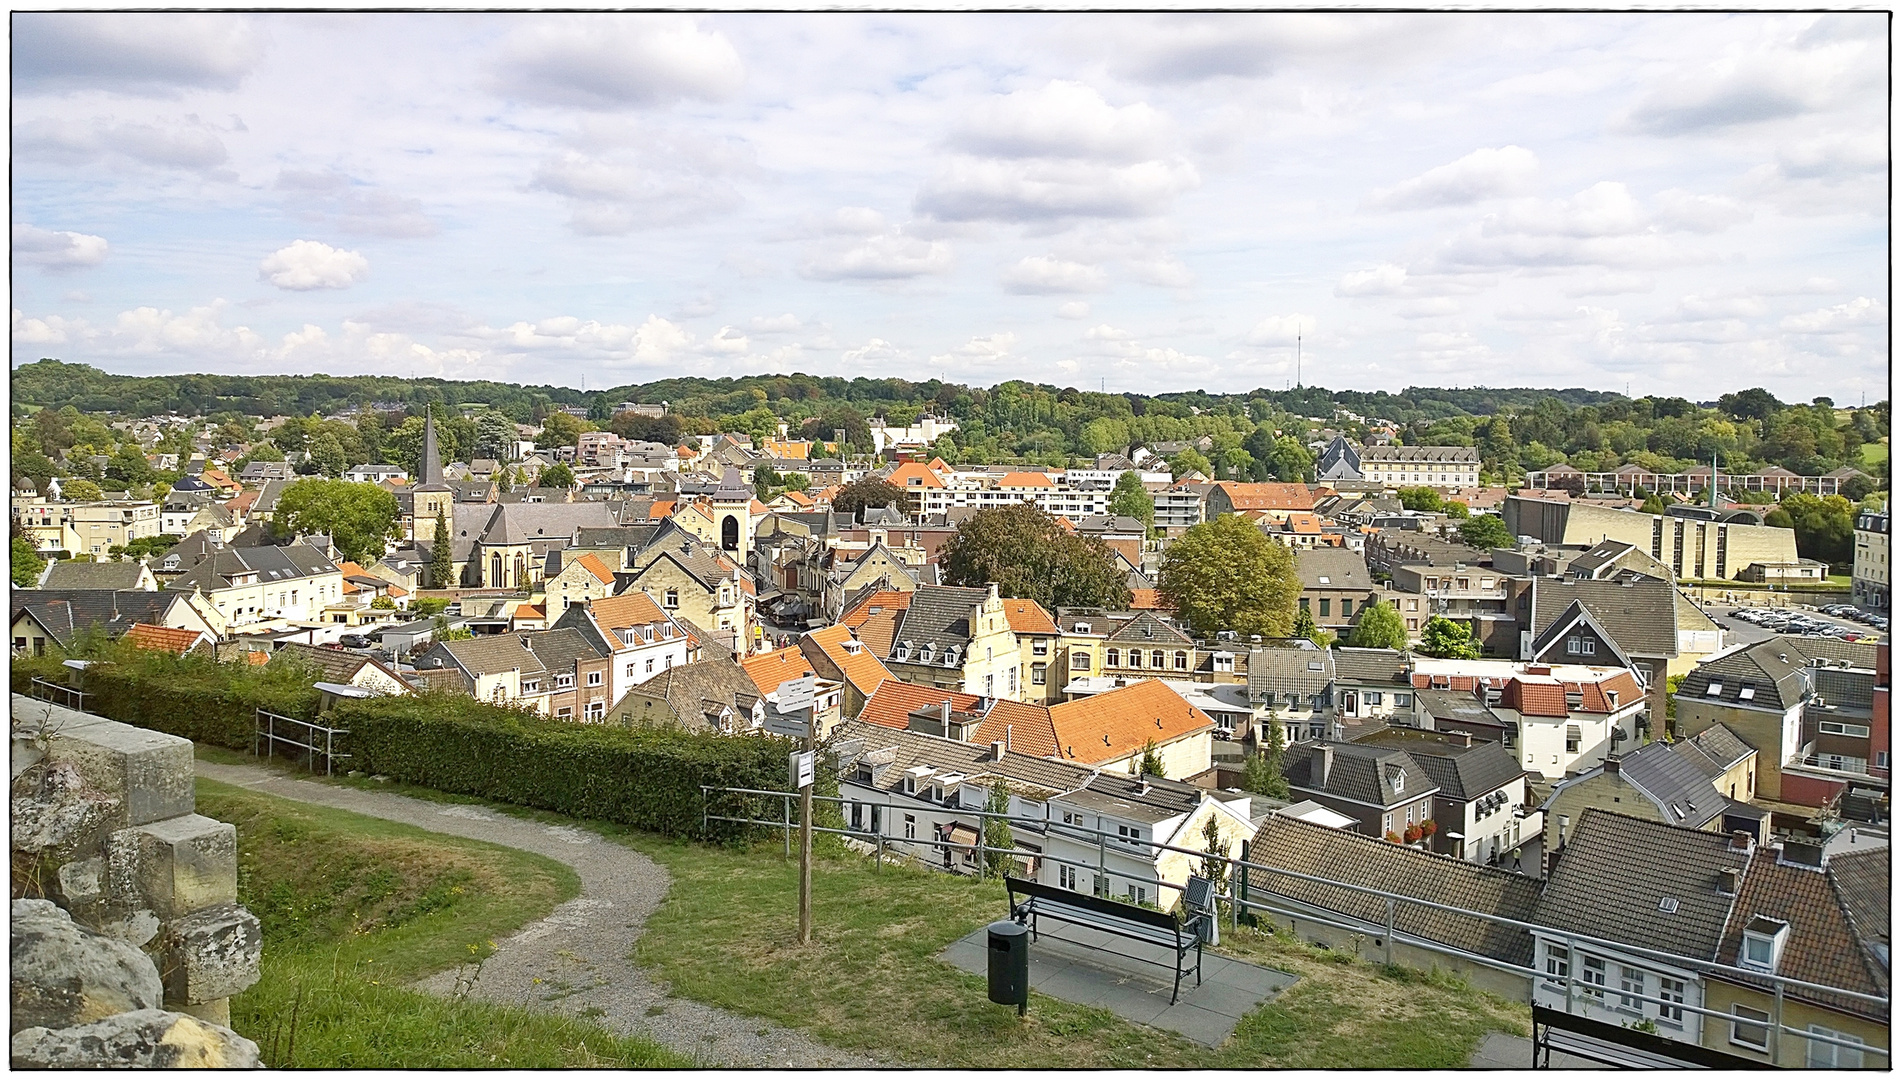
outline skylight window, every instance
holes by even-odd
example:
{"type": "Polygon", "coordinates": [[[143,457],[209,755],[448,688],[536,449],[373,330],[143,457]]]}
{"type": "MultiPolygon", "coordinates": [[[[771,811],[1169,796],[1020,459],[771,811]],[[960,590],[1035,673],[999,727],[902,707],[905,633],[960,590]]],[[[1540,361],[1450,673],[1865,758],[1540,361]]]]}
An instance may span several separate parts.
{"type": "Polygon", "coordinates": [[[1755,686],[1746,684],[1739,689],[1738,698],[1744,701],[1753,700],[1755,693],[1755,686]]]}
{"type": "Polygon", "coordinates": [[[1705,692],[1705,697],[1720,697],[1723,689],[1723,685],[1720,681],[1712,680],[1708,685],[1705,692]]]}

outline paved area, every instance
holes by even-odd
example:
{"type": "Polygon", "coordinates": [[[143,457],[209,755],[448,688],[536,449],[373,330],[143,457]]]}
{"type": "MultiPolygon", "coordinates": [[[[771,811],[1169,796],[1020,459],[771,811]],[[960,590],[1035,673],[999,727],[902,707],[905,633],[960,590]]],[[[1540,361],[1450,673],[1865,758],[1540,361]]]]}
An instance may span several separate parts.
{"type": "MultiPolygon", "coordinates": [[[[1489,1032],[1468,1062],[1470,1068],[1528,1070],[1532,1068],[1533,1042],[1529,1039],[1496,1032],[1489,1032]]],[[[1555,1069],[1607,1069],[1609,1066],[1554,1050],[1550,1054],[1549,1067],[1555,1069]]]]}
{"type": "MultiPolygon", "coordinates": [[[[1241,1017],[1296,981],[1296,976],[1204,952],[1200,986],[1192,973],[1184,977],[1178,1001],[1171,1005],[1173,969],[1140,962],[1137,956],[1166,961],[1169,951],[1083,927],[1064,925],[1054,934],[1044,928],[1030,948],[1030,982],[1033,990],[1064,1001],[1103,1008],[1133,1022],[1174,1031],[1204,1045],[1216,1048],[1232,1034],[1241,1017]]],[[[964,971],[987,976],[987,926],[950,945],[939,957],[964,971]]]]}
{"type": "Polygon", "coordinates": [[[670,876],[647,856],[580,828],[527,821],[471,805],[434,803],[393,794],[298,779],[256,766],[197,762],[197,775],[288,799],[342,809],[450,835],[486,841],[543,855],[572,867],[581,879],[581,894],[509,938],[484,962],[438,973],[420,984],[422,989],[445,996],[464,995],[498,1003],[588,1017],[617,1034],[648,1037],[708,1067],[868,1068],[879,1065],[873,1058],[825,1046],[804,1033],[673,997],[631,961],[635,943],[668,891],[670,876]]]}

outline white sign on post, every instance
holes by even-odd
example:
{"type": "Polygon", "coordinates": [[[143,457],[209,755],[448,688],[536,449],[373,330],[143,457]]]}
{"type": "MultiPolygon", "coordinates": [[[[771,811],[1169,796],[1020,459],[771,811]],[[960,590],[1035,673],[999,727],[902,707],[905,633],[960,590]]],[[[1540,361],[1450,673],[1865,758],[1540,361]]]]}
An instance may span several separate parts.
{"type": "Polygon", "coordinates": [[[789,713],[810,708],[814,705],[816,678],[810,675],[796,679],[788,680],[780,683],[776,691],[777,707],[781,713],[789,713]]]}
{"type": "Polygon", "coordinates": [[[789,754],[789,781],[792,789],[801,789],[814,784],[816,755],[816,751],[798,751],[789,754]]]}

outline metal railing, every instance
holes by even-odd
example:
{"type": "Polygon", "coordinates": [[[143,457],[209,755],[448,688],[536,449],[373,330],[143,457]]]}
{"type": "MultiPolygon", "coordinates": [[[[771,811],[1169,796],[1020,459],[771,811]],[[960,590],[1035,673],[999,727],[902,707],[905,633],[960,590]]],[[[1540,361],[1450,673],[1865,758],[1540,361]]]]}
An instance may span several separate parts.
{"type": "Polygon", "coordinates": [[[315,723],[281,715],[260,708],[256,710],[257,726],[254,737],[254,753],[271,759],[280,745],[287,749],[303,750],[308,756],[308,766],[314,773],[317,757],[323,757],[326,777],[332,775],[334,762],[339,759],[348,759],[350,755],[334,751],[335,736],[348,734],[348,730],[328,727],[315,723]]]}
{"type": "MultiPolygon", "coordinates": [[[[1237,926],[1242,914],[1263,911],[1359,934],[1377,934],[1383,944],[1383,963],[1393,965],[1396,944],[1526,979],[1535,998],[1540,984],[1565,983],[1565,1012],[1576,1013],[1579,1006],[1610,1009],[1583,998],[1601,999],[1612,995],[1672,1010],[1718,1018],[1723,1022],[1770,1029],[1766,1053],[1775,1064],[1783,1034],[1889,1059],[1888,1048],[1834,1038],[1782,1024],[1785,995],[1791,988],[1876,1006],[1886,1015],[1890,998],[1655,949],[1254,862],[1246,857],[1249,844],[1244,841],[1241,856],[1212,856],[1225,867],[1217,899],[1228,906],[1230,926],[1237,926]],[[1756,1021],[1681,1001],[1587,983],[1581,973],[1581,946],[1605,952],[1607,965],[1622,955],[1740,983],[1771,984],[1772,1003],[1768,1020],[1756,1021]],[[1531,934],[1563,943],[1567,959],[1564,973],[1539,970],[1536,955],[1527,967],[1399,930],[1399,912],[1405,906],[1474,919],[1531,934]],[[1334,888],[1382,901],[1383,923],[1373,923],[1283,897],[1281,904],[1253,898],[1249,871],[1334,888]]],[[[941,852],[950,849],[976,852],[979,862],[991,852],[1093,870],[1109,882],[1106,854],[1117,847],[1138,847],[1157,857],[1168,851],[1204,860],[1211,858],[1208,851],[1122,835],[1078,825],[971,808],[924,803],[922,809],[979,819],[976,843],[960,844],[948,840],[886,837],[884,825],[874,830],[813,826],[814,833],[835,834],[875,846],[876,866],[881,869],[887,840],[941,852]],[[1009,848],[985,844],[982,823],[992,819],[1069,840],[1093,835],[1098,857],[1094,864],[1017,846],[1014,835],[1009,848]]],[[[789,856],[793,829],[798,823],[790,807],[799,793],[702,785],[703,824],[714,821],[783,829],[789,856]],[[780,798],[784,807],[781,821],[708,814],[707,797],[714,793],[780,798]]],[[[854,803],[898,811],[895,805],[813,794],[814,803],[854,803]]],[[[1158,877],[1152,883],[1181,893],[1187,888],[1158,877]]]]}
{"type": "Polygon", "coordinates": [[[37,699],[61,704],[65,707],[75,711],[84,712],[84,699],[90,695],[74,688],[35,676],[30,679],[31,695],[37,699]]]}

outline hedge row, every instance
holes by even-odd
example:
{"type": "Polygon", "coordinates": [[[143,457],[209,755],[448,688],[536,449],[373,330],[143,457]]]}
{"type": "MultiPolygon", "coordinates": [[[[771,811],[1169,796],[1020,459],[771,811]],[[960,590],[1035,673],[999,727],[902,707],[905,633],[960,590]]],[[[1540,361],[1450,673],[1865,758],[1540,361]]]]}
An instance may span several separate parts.
{"type": "MultiPolygon", "coordinates": [[[[791,741],[773,736],[734,737],[669,729],[636,730],[553,721],[516,710],[449,694],[408,695],[341,702],[329,715],[334,725],[349,731],[344,741],[352,768],[439,790],[548,810],[576,817],[605,820],[667,835],[720,840],[738,839],[758,830],[716,821],[702,830],[702,785],[783,790],[791,741]]],[[[777,819],[780,800],[717,796],[705,805],[713,815],[777,819]]]]}
{"type": "Polygon", "coordinates": [[[276,663],[259,669],[243,669],[202,656],[175,657],[147,652],[118,662],[100,659],[79,674],[63,667],[56,657],[20,658],[14,662],[10,682],[15,692],[30,693],[29,682],[34,676],[84,690],[86,711],[119,721],[213,745],[244,751],[253,750],[256,710],[262,708],[299,718],[313,715],[319,697],[306,670],[276,663]]]}

